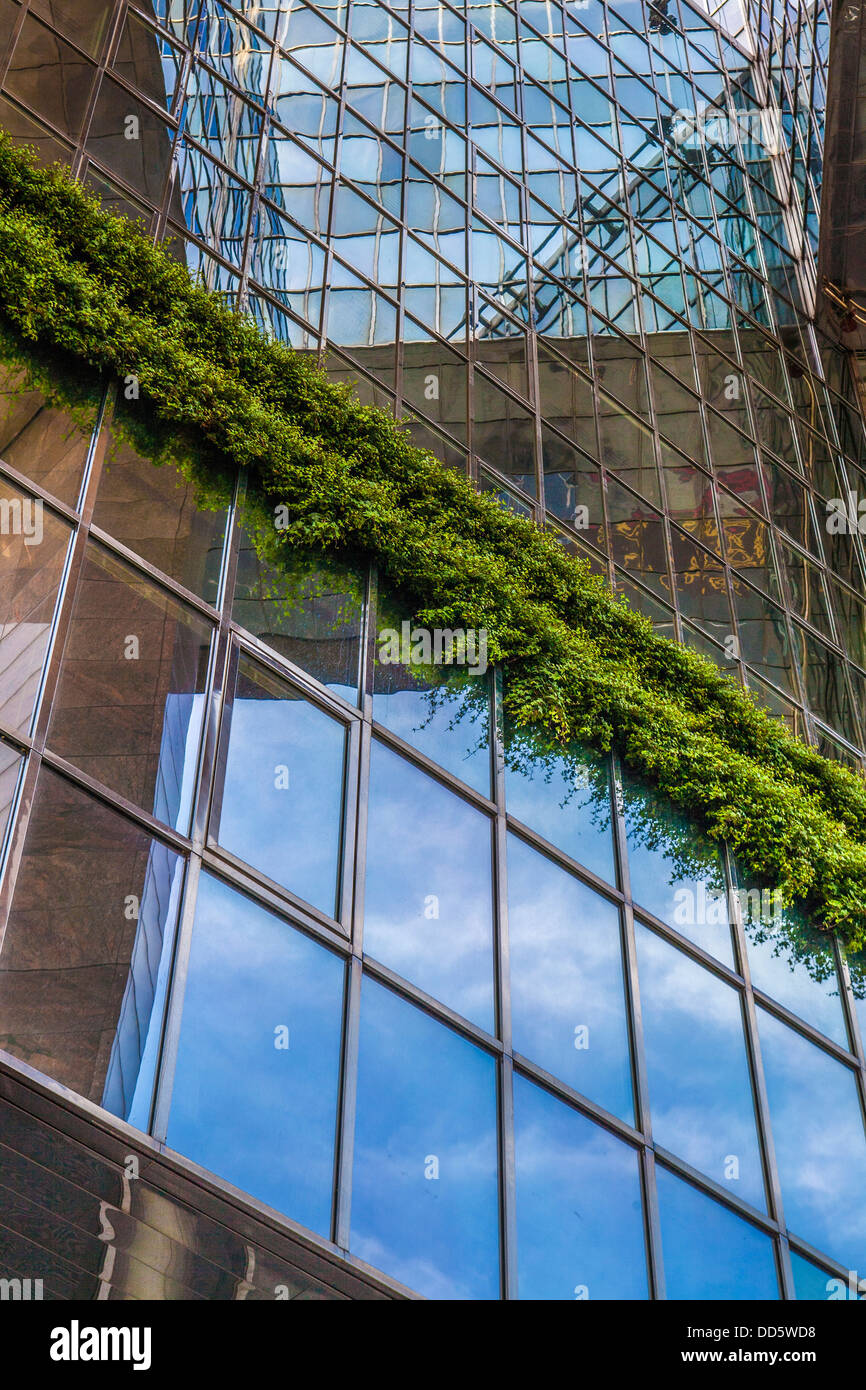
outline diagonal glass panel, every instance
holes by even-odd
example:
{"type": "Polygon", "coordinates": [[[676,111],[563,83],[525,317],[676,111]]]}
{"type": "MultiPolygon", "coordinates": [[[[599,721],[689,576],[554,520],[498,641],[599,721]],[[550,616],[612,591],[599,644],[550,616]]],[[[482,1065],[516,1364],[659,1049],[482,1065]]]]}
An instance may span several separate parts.
{"type": "Polygon", "coordinates": [[[866,1223],[862,1195],[866,1181],[866,1141],[855,1073],[765,1011],[759,1008],[759,1028],[774,1142],[787,1224],[789,1229],[851,1270],[866,1269],[866,1223]]]}
{"type": "Polygon", "coordinates": [[[147,1128],[160,1037],[167,967],[171,952],[183,871],[181,858],[132,822],[43,766],[39,773],[8,925],[0,955],[0,1046],[86,1098],[141,1127],[147,1128]]]}

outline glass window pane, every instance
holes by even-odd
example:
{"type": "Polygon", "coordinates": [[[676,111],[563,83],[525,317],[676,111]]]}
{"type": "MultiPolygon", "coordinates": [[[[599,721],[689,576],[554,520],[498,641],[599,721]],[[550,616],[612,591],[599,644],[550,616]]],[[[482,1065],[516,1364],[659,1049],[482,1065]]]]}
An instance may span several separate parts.
{"type": "Polygon", "coordinates": [[[183,832],[189,823],[203,710],[204,690],[212,628],[204,619],[100,546],[90,542],[76,594],[47,738],[50,748],[104,784],[183,832]]]}
{"type": "Polygon", "coordinates": [[[688,819],[636,778],[623,777],[624,812],[632,895],[635,902],[727,964],[734,966],[725,876],[718,848],[698,831],[688,819]]]}
{"type": "Polygon", "coordinates": [[[102,79],[87,137],[87,152],[149,202],[159,205],[162,199],[164,183],[171,167],[172,131],[152,110],[106,74],[102,79]],[[137,139],[128,138],[131,117],[136,123],[137,139]]]}
{"type": "Polygon", "coordinates": [[[28,109],[43,117],[74,140],[80,132],[89,99],[95,68],[73,48],[29,14],[19,34],[5,80],[5,88],[28,109]]]}
{"type": "Polygon", "coordinates": [[[167,1138],[168,1145],[306,1226],[329,1237],[338,1089],[344,970],[340,958],[210,876],[203,874],[199,884],[167,1138]]]}
{"type": "Polygon", "coordinates": [[[373,703],[373,717],[434,761],[485,795],[490,796],[489,687],[486,675],[486,636],[463,630],[429,630],[406,619],[393,603],[380,600],[378,608],[373,703]]]}
{"type": "Polygon", "coordinates": [[[617,884],[614,856],[611,819],[610,774],[608,761],[576,747],[565,752],[556,748],[545,749],[523,731],[506,728],[505,745],[505,779],[507,812],[610,884],[617,884]]]}
{"type": "Polygon", "coordinates": [[[491,819],[374,739],[371,756],[364,939],[364,950],[442,1002],[492,1032],[494,1028],[493,965],[492,950],[491,819]]]}
{"type": "Polygon", "coordinates": [[[33,0],[30,6],[31,12],[36,12],[88,53],[95,56],[100,46],[110,15],[110,8],[104,5],[82,6],[79,0],[33,0]]]}
{"type": "MultiPolygon", "coordinates": [[[[84,385],[84,392],[90,398],[85,402],[79,401],[74,414],[55,405],[27,377],[26,370],[18,367],[3,351],[0,372],[0,459],[71,507],[77,502],[101,390],[93,383],[84,385]]],[[[80,395],[83,382],[78,380],[76,395],[80,395]]]]}
{"type": "Polygon", "coordinates": [[[866,1141],[854,1073],[764,1010],[759,1008],[760,1039],[786,1223],[791,1231],[851,1269],[866,1270],[866,1210],[862,1196],[866,1187],[866,1141]]]}
{"type": "Polygon", "coordinates": [[[157,569],[211,603],[216,603],[228,499],[216,508],[181,474],[181,458],[162,458],[158,467],[137,452],[126,436],[123,419],[114,418],[93,514],[94,524],[145,559],[157,569]]]}
{"type": "Polygon", "coordinates": [[[513,1048],[610,1111],[631,1122],[634,1117],[629,1045],[623,982],[620,921],[618,908],[514,835],[508,835],[508,882],[513,1048]]]}
{"type": "Polygon", "coordinates": [[[659,1165],[656,1170],[667,1299],[672,1300],[715,1300],[734,1301],[777,1300],[779,1295],[772,1241],[758,1229],[659,1165]]]}
{"type": "Polygon", "coordinates": [[[325,557],[315,560],[283,547],[276,553],[273,515],[254,513],[248,503],[242,526],[232,613],[233,620],[271,648],[352,703],[357,701],[365,581],[362,575],[325,557]]]}
{"type": "Polygon", "coordinates": [[[794,1281],[796,1298],[800,1301],[845,1301],[859,1298],[857,1272],[853,1271],[854,1279],[839,1279],[792,1250],[790,1256],[794,1281]]]}
{"type": "Polygon", "coordinates": [[[298,692],[243,655],[239,660],[230,715],[221,796],[212,813],[211,833],[222,846],[330,916],[336,916],[340,854],[346,734],[345,726],[302,697],[298,692]]]}
{"type": "Polygon", "coordinates": [[[515,1075],[516,1194],[519,1298],[532,1300],[641,1299],[648,1297],[640,1179],[637,1152],[521,1076],[515,1075]]]}
{"type": "Polygon", "coordinates": [[[43,766],[39,774],[0,962],[0,1046],[83,1096],[146,1128],[161,1021],[161,1000],[176,918],[183,867],[180,857],[135,825],[43,766]]]}
{"type": "Polygon", "coordinates": [[[48,645],[57,596],[71,532],[70,526],[45,508],[41,502],[0,478],[0,723],[12,733],[28,733],[48,645]]]}
{"type": "Polygon", "coordinates": [[[737,991],[639,923],[636,928],[643,1024],[654,1140],[759,1209],[766,1205],[740,999],[737,991]]]}
{"type": "Polygon", "coordinates": [[[493,1058],[375,982],[367,978],[363,983],[350,1245],[354,1253],[432,1299],[496,1299],[499,1295],[498,1215],[495,1063],[493,1058]]]}
{"type": "Polygon", "coordinates": [[[0,741],[0,845],[2,845],[17,785],[19,772],[23,761],[22,756],[4,741],[0,741]]]}
{"type": "Polygon", "coordinates": [[[182,66],[182,54],[162,36],[158,36],[133,14],[128,13],[113,61],[113,69],[131,85],[157,104],[170,110],[182,66]]]}
{"type": "Polygon", "coordinates": [[[784,908],[769,892],[760,897],[755,890],[740,889],[745,933],[747,939],[752,983],[845,1048],[849,1045],[843,1011],[832,941],[827,935],[812,928],[802,914],[792,908],[784,908]]]}
{"type": "Polygon", "coordinates": [[[851,981],[857,1025],[862,1039],[866,1037],[866,952],[851,953],[846,953],[846,959],[851,981]]]}

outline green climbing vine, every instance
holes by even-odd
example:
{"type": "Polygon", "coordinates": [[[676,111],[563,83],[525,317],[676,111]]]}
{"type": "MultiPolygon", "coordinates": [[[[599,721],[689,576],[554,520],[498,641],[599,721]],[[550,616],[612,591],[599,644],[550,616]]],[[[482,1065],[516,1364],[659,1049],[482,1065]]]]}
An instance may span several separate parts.
{"type": "Polygon", "coordinates": [[[866,945],[866,782],[799,741],[702,657],[661,637],[543,529],[514,514],[411,442],[404,428],[386,413],[358,402],[349,387],[332,384],[312,360],[264,336],[253,323],[189,280],[188,271],[134,225],[109,214],[61,169],[45,169],[0,132],[0,321],[17,342],[116,381],[135,376],[144,409],[137,422],[155,461],[179,450],[204,506],[224,501],[237,468],[244,468],[259,517],[280,515],[282,524],[264,540],[271,563],[292,568],[301,554],[321,553],[343,562],[374,562],[385,583],[427,627],[486,630],[488,660],[505,671],[504,712],[514,738],[548,750],[580,743],[601,752],[615,746],[626,765],[715,840],[726,840],[751,881],[772,883],[822,930],[833,929],[852,950],[866,945]]]}

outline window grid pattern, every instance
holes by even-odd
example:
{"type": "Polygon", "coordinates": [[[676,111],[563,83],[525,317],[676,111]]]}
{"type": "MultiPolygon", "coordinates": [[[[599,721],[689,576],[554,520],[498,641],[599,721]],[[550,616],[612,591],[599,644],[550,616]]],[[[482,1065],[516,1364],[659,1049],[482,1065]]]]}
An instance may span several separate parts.
{"type": "MultiPolygon", "coordinates": [[[[825,7],[752,6],[746,27],[730,2],[709,18],[680,0],[642,4],[363,4],[221,5],[212,0],[104,7],[90,29],[67,6],[7,0],[0,43],[0,121],[51,158],[63,158],[112,206],[142,217],[208,284],[298,349],[318,354],[336,379],[355,378],[366,398],[413,417],[416,439],[519,509],[551,523],[666,634],[692,644],[734,672],[823,752],[862,762],[866,653],[863,538],[827,528],[828,502],[866,493],[864,429],[845,363],[812,324],[827,21],[825,7]]],[[[506,1298],[520,1294],[519,1134],[514,1098],[529,1081],[636,1155],[649,1296],[678,1296],[659,1194],[677,1176],[771,1246],[780,1296],[793,1298],[798,1261],[847,1282],[847,1271],[826,1247],[812,1248],[784,1201],[792,1186],[772,1027],[856,1090],[860,1130],[866,1093],[860,1002],[845,961],[834,954],[842,1019],[804,1018],[781,986],[762,990],[738,912],[721,955],[641,906],[618,780],[611,806],[617,870],[599,874],[511,814],[501,746],[492,752],[488,795],[374,719],[373,656],[383,613],[372,576],[364,599],[358,699],[342,698],[278,645],[254,635],[233,599],[244,534],[234,508],[210,588],[186,586],[99,510],[100,485],[110,465],[106,423],[91,441],[81,493],[40,478],[27,458],[4,459],[5,481],[44,501],[58,536],[70,528],[57,605],[21,689],[39,695],[32,724],[4,720],[2,926],[13,912],[42,768],[149,835],[184,865],[174,976],[168,989],[159,1088],[135,1120],[165,1143],[201,875],[230,884],[336,954],[346,970],[330,1240],[350,1252],[363,980],[386,986],[495,1067],[499,1264],[491,1277],[506,1298]],[[187,613],[208,659],[189,687],[203,714],[199,740],[181,771],[164,769],[154,812],[59,751],[56,716],[78,597],[94,548],[187,613]],[[490,828],[494,1022],[473,1018],[363,950],[371,757],[388,748],[490,828]],[[514,1047],[518,1000],[509,939],[509,835],[619,914],[632,1112],[612,1111],[514,1047]],[[290,881],[277,884],[216,821],[225,750],[221,737],[241,659],[345,730],[336,916],[290,881]],[[700,1167],[661,1124],[660,1065],[648,1035],[647,960],[663,948],[734,1001],[733,1047],[745,1067],[758,1175],[748,1201],[700,1167]]]]}
{"type": "Polygon", "coordinates": [[[497,734],[491,753],[491,795],[475,789],[373,718],[373,676],[378,629],[388,610],[378,609],[375,576],[367,584],[357,702],[343,698],[234,620],[231,598],[245,532],[234,507],[220,561],[216,604],[206,602],[93,523],[94,506],[106,471],[111,402],[91,441],[79,502],[71,507],[4,461],[5,486],[16,485],[44,502],[46,514],[64,517],[71,526],[67,560],[40,682],[40,694],[30,733],[4,729],[4,747],[13,766],[0,893],[0,913],[5,923],[13,904],[40,769],[50,769],[94,804],[109,806],[182,860],[186,866],[159,1081],[152,1110],[146,1103],[138,1123],[165,1142],[196,901],[203,872],[231,886],[336,953],[347,969],[340,1066],[340,1112],[334,1156],[334,1203],[326,1235],[338,1251],[351,1251],[352,1141],[356,1116],[359,1019],[362,979],[380,982],[493,1061],[497,1073],[500,1230],[500,1266],[493,1276],[505,1298],[518,1296],[513,1092],[529,1080],[638,1154],[649,1297],[666,1297],[656,1174],[680,1176],[771,1242],[780,1298],[796,1297],[790,1259],[809,1261],[827,1280],[849,1276],[841,1264],[787,1229],[772,1129],[778,1117],[767,1095],[758,1015],[768,1017],[839,1076],[850,1078],[862,1103],[866,1096],[866,1065],[855,997],[846,961],[833,949],[844,1022],[835,1039],[776,996],[753,985],[742,916],[731,898],[729,963],[635,901],[629,877],[635,866],[617,773],[611,807],[616,867],[601,876],[508,813],[502,744],[497,734]],[[160,817],[106,786],[52,750],[52,716],[87,549],[94,542],[196,614],[213,631],[203,704],[207,713],[194,763],[195,793],[189,834],[170,829],[160,817]],[[495,1026],[481,1027],[364,952],[364,872],[371,748],[389,748],[489,822],[492,836],[495,1026]],[[256,664],[263,678],[280,679],[347,729],[348,749],[341,802],[344,824],[337,917],[312,905],[218,845],[208,833],[219,776],[217,728],[229,703],[238,656],[256,664]],[[620,913],[634,1116],[616,1115],[515,1049],[512,1039],[512,999],[518,979],[509,969],[509,906],[507,841],[510,835],[568,873],[590,893],[620,913]],[[749,1107],[754,1106],[760,1155],[758,1186],[766,1191],[766,1204],[739,1198],[735,1183],[717,1182],[653,1136],[652,1116],[661,1113],[642,1023],[639,937],[654,941],[680,962],[732,990],[738,1046],[747,1060],[749,1107]]]}
{"type": "Polygon", "coordinates": [[[764,6],[747,18],[727,5],[712,19],[680,0],[659,4],[469,4],[230,5],[162,0],[153,9],[120,3],[88,37],[50,10],[11,1],[2,112],[8,125],[68,162],[113,205],[144,217],[212,287],[251,312],[266,330],[320,356],[336,379],[355,378],[366,398],[413,417],[415,438],[523,512],[546,519],[664,633],[697,647],[824,752],[862,766],[866,649],[863,536],[843,516],[846,499],[866,495],[866,446],[856,391],[841,353],[817,337],[812,318],[827,22],[825,7],[764,6]],[[76,113],[51,109],[32,86],[33,54],[43,63],[78,64],[76,113]],[[123,138],[126,116],[138,118],[140,139],[123,138]]]}

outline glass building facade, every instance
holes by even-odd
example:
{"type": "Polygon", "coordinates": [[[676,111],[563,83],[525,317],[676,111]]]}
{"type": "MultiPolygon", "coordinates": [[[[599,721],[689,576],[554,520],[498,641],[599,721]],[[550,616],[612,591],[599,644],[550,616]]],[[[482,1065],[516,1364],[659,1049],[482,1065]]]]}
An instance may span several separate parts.
{"type": "MultiPolygon", "coordinates": [[[[382,636],[415,620],[371,573],[325,563],[277,573],[259,544],[263,522],[239,477],[230,506],[203,508],[172,462],[157,467],[134,446],[136,405],[94,383],[76,411],[57,408],[25,379],[11,352],[3,368],[0,434],[0,785],[4,834],[0,910],[0,1049],[317,1237],[328,1248],[425,1297],[471,1299],[827,1299],[866,1275],[866,1072],[863,967],[790,915],[784,942],[773,896],[618,766],[578,748],[533,753],[503,720],[500,675],[436,676],[383,655],[382,636]]],[[[664,634],[698,648],[826,754],[863,766],[866,675],[864,552],[849,500],[866,494],[866,435],[846,356],[816,329],[816,272],[829,20],[824,4],[692,7],[683,0],[502,3],[129,3],[125,0],[0,0],[0,126],[71,168],[114,210],[139,219],[208,285],[368,399],[410,419],[414,438],[512,507],[550,525],[664,634]]]]}

